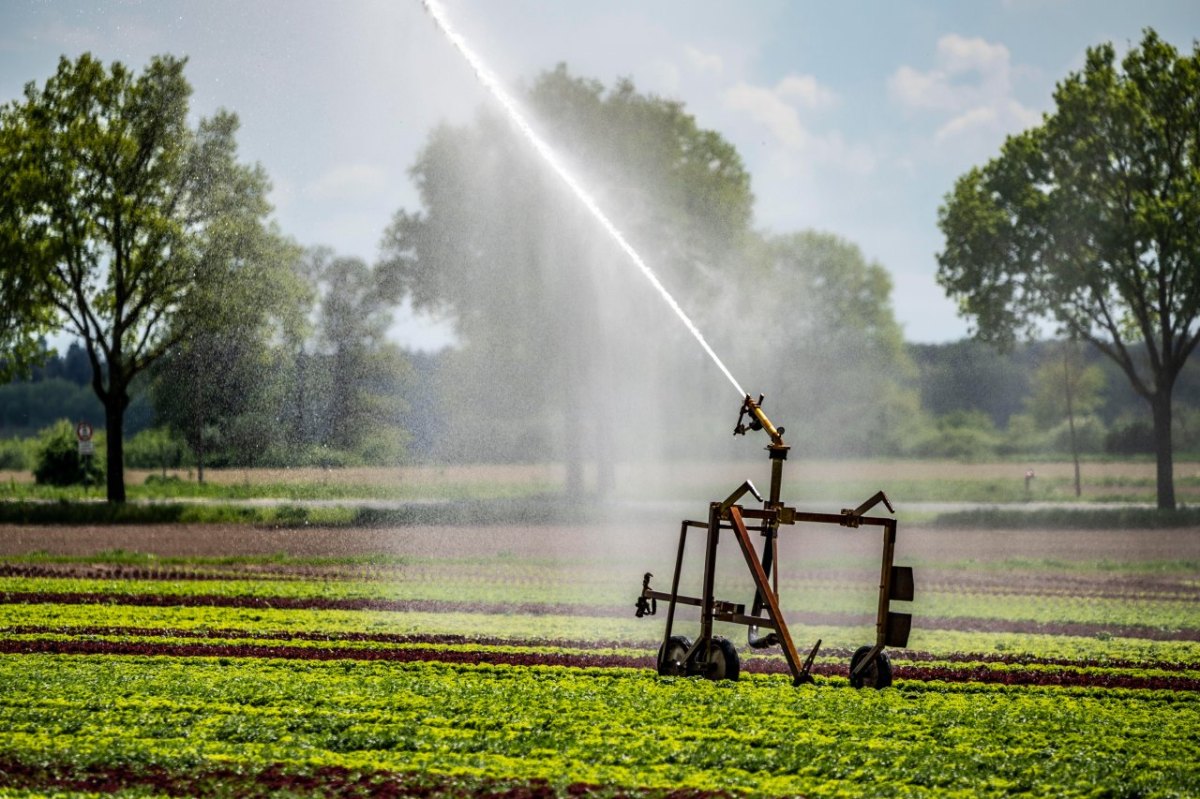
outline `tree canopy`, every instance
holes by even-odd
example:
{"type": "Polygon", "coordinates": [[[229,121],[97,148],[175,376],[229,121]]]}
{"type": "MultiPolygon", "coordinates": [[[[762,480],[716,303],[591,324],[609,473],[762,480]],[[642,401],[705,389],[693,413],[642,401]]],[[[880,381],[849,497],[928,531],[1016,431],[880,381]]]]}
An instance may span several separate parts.
{"type": "MultiPolygon", "coordinates": [[[[679,367],[656,368],[676,327],[660,324],[662,302],[631,272],[624,255],[583,212],[506,120],[482,110],[473,125],[435,129],[412,170],[423,203],[421,212],[399,211],[385,238],[383,266],[398,294],[407,291],[415,306],[449,314],[464,343],[447,401],[460,394],[459,444],[447,441],[451,456],[486,439],[497,447],[494,458],[563,455],[576,464],[585,438],[602,447],[610,441],[615,420],[604,421],[624,395],[633,414],[637,394],[620,385],[627,375],[673,377],[679,367]],[[646,335],[655,336],[660,346],[645,347],[646,335]],[[487,408],[470,423],[471,409],[487,408]]],[[[639,94],[628,80],[607,91],[597,82],[576,78],[562,66],[539,77],[526,97],[545,134],[675,296],[702,295],[706,276],[726,268],[747,234],[752,204],[748,176],[734,148],[713,132],[702,130],[678,103],[639,94]]]]}
{"type": "Polygon", "coordinates": [[[1155,426],[1159,507],[1175,507],[1171,437],[1172,395],[1179,372],[1200,341],[1200,113],[1200,43],[1188,56],[1147,30],[1139,47],[1132,48],[1118,67],[1115,50],[1110,43],[1088,50],[1085,68],[1061,81],[1054,95],[1056,109],[1037,127],[1007,139],[998,157],[960,177],[940,211],[939,224],[947,240],[939,257],[938,281],[973,322],[975,336],[1004,346],[1049,320],[1067,336],[1092,343],[1120,366],[1132,386],[1150,405],[1155,426]]]}
{"type": "Polygon", "coordinates": [[[41,87],[28,83],[23,98],[0,108],[0,316],[0,341],[12,351],[11,368],[27,368],[38,349],[32,343],[49,330],[59,329],[82,340],[92,366],[92,386],[104,406],[108,436],[108,500],[124,501],[122,426],[131,381],[191,331],[200,307],[220,307],[258,281],[252,276],[266,265],[257,258],[266,229],[268,183],[262,169],[238,163],[235,139],[237,116],[222,111],[190,128],[187,119],[191,89],[184,75],[185,59],[156,56],[139,76],[117,61],[108,68],[87,53],[74,61],[61,59],[56,73],[41,87]]]}
{"type": "MultiPolygon", "coordinates": [[[[701,454],[695,443],[674,430],[725,429],[734,404],[712,402],[728,385],[659,298],[506,121],[483,110],[472,125],[435,129],[412,170],[421,194],[422,210],[398,212],[385,238],[383,268],[398,296],[407,292],[417,307],[443,312],[454,320],[463,344],[444,372],[441,397],[454,409],[442,455],[480,458],[483,440],[495,446],[485,458],[567,458],[570,486],[582,456],[597,460],[599,487],[615,450],[645,455],[701,454]]],[[[562,66],[541,76],[526,94],[539,130],[697,325],[736,371],[753,374],[809,450],[840,454],[887,451],[897,443],[894,427],[918,416],[916,393],[902,385],[913,374],[890,303],[891,283],[881,265],[869,263],[854,245],[827,234],[764,235],[751,229],[753,199],[749,178],[735,149],[717,133],[700,128],[679,103],[641,94],[626,80],[607,90],[598,82],[574,77],[562,66]]]]}
{"type": "Polygon", "coordinates": [[[748,273],[755,277],[743,281],[749,288],[740,299],[746,304],[745,318],[760,320],[750,328],[750,345],[757,353],[754,369],[775,394],[770,401],[806,451],[845,455],[897,451],[906,426],[919,416],[919,395],[910,387],[916,371],[904,347],[902,332],[892,312],[890,276],[880,264],[867,261],[859,247],[832,234],[807,231],[799,233],[765,237],[748,273]]]}

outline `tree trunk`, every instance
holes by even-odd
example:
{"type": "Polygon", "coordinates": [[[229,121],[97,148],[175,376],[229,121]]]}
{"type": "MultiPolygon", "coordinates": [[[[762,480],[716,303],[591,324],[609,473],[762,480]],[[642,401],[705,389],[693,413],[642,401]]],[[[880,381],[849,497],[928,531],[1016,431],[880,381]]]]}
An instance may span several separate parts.
{"type": "Polygon", "coordinates": [[[1073,400],[1070,367],[1070,349],[1064,349],[1064,368],[1066,401],[1071,445],[1074,465],[1074,480],[1075,494],[1078,499],[1081,495],[1081,481],[1079,451],[1073,413],[1073,400]]]}
{"type": "Polygon", "coordinates": [[[126,493],[123,466],[123,418],[128,399],[126,390],[110,385],[105,410],[107,440],[106,471],[107,500],[111,503],[125,503],[126,493]]]}
{"type": "Polygon", "coordinates": [[[1176,506],[1173,477],[1172,413],[1171,390],[1164,390],[1161,385],[1150,401],[1152,406],[1156,457],[1157,507],[1161,510],[1175,510],[1176,506]]]}
{"type": "Polygon", "coordinates": [[[570,499],[578,500],[582,495],[584,490],[583,464],[579,450],[578,436],[569,434],[566,442],[565,465],[566,469],[565,490],[570,499]]]}

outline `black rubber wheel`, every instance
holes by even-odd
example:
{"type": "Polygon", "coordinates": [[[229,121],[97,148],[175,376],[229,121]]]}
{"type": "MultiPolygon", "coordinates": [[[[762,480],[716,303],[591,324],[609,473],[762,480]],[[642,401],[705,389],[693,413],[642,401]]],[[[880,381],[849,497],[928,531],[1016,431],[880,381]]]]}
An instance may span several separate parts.
{"type": "Polygon", "coordinates": [[[869,653],[874,648],[870,646],[862,646],[852,656],[850,666],[850,683],[852,687],[857,688],[869,687],[879,689],[886,688],[892,684],[892,671],[890,660],[885,652],[880,652],[869,665],[856,675],[852,673],[858,665],[869,653]]]}
{"type": "Polygon", "coordinates": [[[662,676],[685,676],[687,672],[687,667],[684,661],[686,654],[692,645],[692,641],[684,636],[671,636],[666,643],[665,648],[661,645],[658,655],[658,673],[662,676]]]}
{"type": "Polygon", "coordinates": [[[736,648],[732,642],[727,639],[719,637],[714,637],[711,642],[710,655],[710,668],[706,669],[704,676],[713,680],[720,680],[725,679],[735,681],[740,677],[740,661],[736,648]]]}

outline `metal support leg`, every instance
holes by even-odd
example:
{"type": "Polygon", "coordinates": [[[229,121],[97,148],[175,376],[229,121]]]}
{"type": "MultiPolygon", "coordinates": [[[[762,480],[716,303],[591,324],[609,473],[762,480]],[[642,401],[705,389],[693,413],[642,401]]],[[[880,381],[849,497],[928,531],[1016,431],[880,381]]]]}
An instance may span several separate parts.
{"type": "Polygon", "coordinates": [[[757,589],[766,601],[767,608],[783,649],[784,654],[795,683],[800,684],[803,672],[799,657],[781,612],[776,594],[772,591],[766,574],[758,560],[739,508],[735,506],[729,509],[732,527],[754,580],[757,589]]]}

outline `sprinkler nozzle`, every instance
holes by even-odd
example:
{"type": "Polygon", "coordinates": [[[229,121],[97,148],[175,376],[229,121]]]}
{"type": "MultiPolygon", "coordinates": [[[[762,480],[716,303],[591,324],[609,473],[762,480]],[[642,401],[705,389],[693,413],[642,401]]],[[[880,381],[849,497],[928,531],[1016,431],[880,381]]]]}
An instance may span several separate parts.
{"type": "Polygon", "coordinates": [[[745,435],[747,430],[766,430],[771,439],[773,447],[783,446],[782,434],[783,428],[776,428],[766,416],[761,407],[765,396],[760,394],[757,403],[752,399],[750,395],[746,395],[740,410],[738,420],[734,430],[734,435],[745,435]]]}

